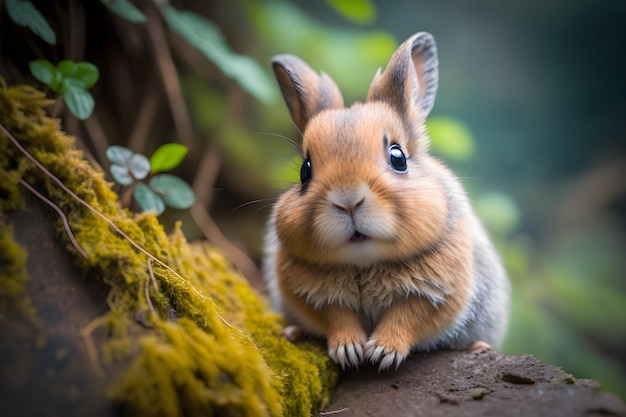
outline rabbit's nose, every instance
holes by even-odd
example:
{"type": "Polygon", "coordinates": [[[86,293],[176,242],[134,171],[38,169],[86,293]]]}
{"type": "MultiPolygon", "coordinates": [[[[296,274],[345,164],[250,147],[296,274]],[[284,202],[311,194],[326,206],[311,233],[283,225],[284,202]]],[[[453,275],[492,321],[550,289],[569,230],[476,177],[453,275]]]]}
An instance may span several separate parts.
{"type": "Polygon", "coordinates": [[[360,197],[357,202],[356,199],[349,200],[336,202],[332,202],[332,205],[339,210],[348,213],[349,215],[353,215],[363,203],[365,201],[365,197],[360,197]]]}
{"type": "Polygon", "coordinates": [[[328,193],[328,203],[334,208],[351,216],[353,216],[363,205],[366,200],[367,195],[366,188],[362,186],[339,190],[333,190],[328,193]]]}

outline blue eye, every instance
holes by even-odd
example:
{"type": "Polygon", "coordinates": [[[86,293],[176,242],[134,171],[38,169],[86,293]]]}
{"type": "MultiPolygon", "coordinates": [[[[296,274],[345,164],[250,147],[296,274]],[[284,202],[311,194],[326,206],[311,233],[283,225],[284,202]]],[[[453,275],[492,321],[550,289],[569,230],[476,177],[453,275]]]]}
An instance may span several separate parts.
{"type": "Polygon", "coordinates": [[[389,148],[388,152],[389,158],[389,162],[390,166],[395,172],[400,173],[406,173],[408,168],[407,163],[406,157],[400,146],[396,144],[392,144],[389,148]]]}
{"type": "Polygon", "coordinates": [[[306,158],[303,163],[301,167],[300,174],[301,184],[305,185],[309,182],[312,177],[312,166],[310,158],[306,158]]]}

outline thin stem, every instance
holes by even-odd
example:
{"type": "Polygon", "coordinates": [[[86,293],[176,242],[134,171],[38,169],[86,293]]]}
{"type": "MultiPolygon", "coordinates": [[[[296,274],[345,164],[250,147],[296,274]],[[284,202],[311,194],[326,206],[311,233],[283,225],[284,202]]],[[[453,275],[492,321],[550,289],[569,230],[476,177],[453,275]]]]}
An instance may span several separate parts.
{"type": "Polygon", "coordinates": [[[109,145],[108,140],[106,134],[95,113],[82,122],[87,131],[93,145],[96,151],[97,156],[98,160],[102,163],[106,163],[109,161],[106,157],[106,150],[109,145]]]}
{"type": "Polygon", "coordinates": [[[56,96],[55,104],[52,111],[51,116],[54,118],[59,118],[62,111],[64,107],[63,98],[62,94],[58,94],[57,98],[56,96]]]}
{"type": "Polygon", "coordinates": [[[18,181],[26,188],[32,193],[51,207],[56,211],[61,218],[63,222],[66,231],[73,245],[80,254],[85,258],[89,257],[87,254],[78,243],[69,225],[68,219],[64,213],[57,205],[47,198],[40,193],[24,180],[20,178],[18,181]]]}
{"type": "Polygon", "coordinates": [[[207,238],[214,244],[223,251],[227,258],[240,269],[253,287],[262,294],[264,287],[260,272],[256,265],[245,252],[240,249],[227,239],[201,204],[197,203],[190,208],[190,213],[198,227],[207,238]]]}
{"type": "Polygon", "coordinates": [[[323,412],[320,412],[319,415],[322,416],[327,416],[339,414],[351,411],[349,407],[346,407],[341,409],[323,412]]]}
{"type": "Polygon", "coordinates": [[[195,175],[192,185],[193,192],[197,197],[197,202],[208,210],[211,205],[212,195],[213,195],[212,191],[213,189],[222,164],[222,159],[217,147],[211,143],[206,146],[206,147],[201,160],[198,166],[198,170],[195,175]]]}
{"type": "MultiPolygon", "coordinates": [[[[145,296],[150,310],[153,315],[156,315],[149,293],[149,284],[147,280],[144,284],[145,296]]],[[[148,261],[148,268],[150,276],[151,281],[155,283],[155,280],[151,264],[151,260],[149,258],[148,261]]]]}
{"type": "Polygon", "coordinates": [[[187,107],[179,81],[177,71],[169,49],[167,39],[161,21],[154,8],[148,8],[148,18],[146,24],[147,31],[152,45],[159,70],[161,75],[176,128],[178,132],[180,141],[189,148],[192,146],[193,130],[187,107]]]}
{"type": "Polygon", "coordinates": [[[97,328],[105,324],[105,317],[99,317],[99,318],[92,320],[86,327],[81,330],[81,334],[84,339],[87,350],[88,355],[92,363],[94,369],[97,375],[104,378],[104,372],[99,360],[99,357],[96,346],[91,336],[92,332],[97,328]]]}
{"type": "Polygon", "coordinates": [[[154,274],[152,266],[152,262],[149,258],[148,261],[148,266],[150,277],[151,277],[151,281],[156,292],[157,290],[158,292],[158,287],[154,274]]]}
{"type": "Polygon", "coordinates": [[[148,88],[141,105],[135,118],[135,122],[127,142],[127,147],[137,153],[147,153],[145,149],[151,127],[154,122],[156,112],[161,101],[159,100],[160,96],[156,88],[148,88]]]}

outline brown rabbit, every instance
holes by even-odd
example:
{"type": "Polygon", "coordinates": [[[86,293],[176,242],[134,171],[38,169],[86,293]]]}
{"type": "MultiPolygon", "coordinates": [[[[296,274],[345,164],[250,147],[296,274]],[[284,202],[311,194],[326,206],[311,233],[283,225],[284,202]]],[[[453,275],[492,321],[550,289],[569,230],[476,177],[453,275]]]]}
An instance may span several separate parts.
{"type": "Polygon", "coordinates": [[[280,55],[273,58],[273,68],[293,120],[302,134],[303,162],[301,170],[301,184],[294,184],[280,197],[273,210],[266,239],[264,272],[273,305],[306,332],[327,337],[329,356],[342,367],[357,366],[365,360],[378,364],[380,369],[399,365],[413,349],[426,350],[438,348],[465,349],[499,345],[505,334],[508,317],[510,286],[501,262],[456,177],[439,161],[428,154],[429,139],[423,122],[433,106],[438,84],[438,62],[435,41],[429,33],[414,34],[393,54],[385,71],[376,74],[364,103],[345,108],[341,93],[331,78],[325,74],[318,75],[303,60],[291,55],[280,55]]]}

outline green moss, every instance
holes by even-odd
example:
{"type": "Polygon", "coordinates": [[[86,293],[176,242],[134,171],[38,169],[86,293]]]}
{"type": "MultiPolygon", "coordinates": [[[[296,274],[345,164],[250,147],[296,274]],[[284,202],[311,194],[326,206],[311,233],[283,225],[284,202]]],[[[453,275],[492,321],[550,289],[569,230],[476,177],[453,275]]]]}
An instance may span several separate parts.
{"type": "MultiPolygon", "coordinates": [[[[108,341],[97,349],[97,360],[107,364],[124,357],[131,357],[130,365],[119,383],[111,389],[112,398],[121,403],[125,415],[205,416],[218,415],[257,416],[308,415],[325,405],[337,378],[337,369],[328,358],[322,345],[312,342],[293,345],[279,336],[284,323],[252,289],[223,256],[207,243],[188,244],[178,225],[172,234],[167,234],[153,214],[134,215],[120,207],[102,172],[92,167],[74,146],[74,139],[59,132],[57,120],[47,118],[42,108],[50,104],[41,93],[29,87],[7,87],[0,79],[0,123],[12,133],[26,149],[76,194],[112,221],[137,244],[172,269],[150,259],[46,176],[0,133],[0,195],[11,197],[0,208],[4,212],[20,208],[22,190],[16,178],[22,178],[41,191],[67,214],[72,231],[87,257],[83,258],[71,244],[60,221],[57,229],[88,279],[105,282],[110,288],[107,300],[110,312],[92,323],[84,332],[86,336],[99,325],[107,328],[108,341]],[[145,327],[136,325],[138,318],[145,327]]],[[[20,258],[12,251],[8,257],[20,258]]]]}
{"type": "Polygon", "coordinates": [[[39,322],[36,317],[36,313],[31,301],[25,294],[26,282],[28,278],[28,274],[26,268],[26,263],[27,253],[14,241],[13,234],[13,228],[5,222],[0,220],[0,320],[2,320],[8,315],[13,312],[17,313],[33,325],[39,327],[39,322]]]}

